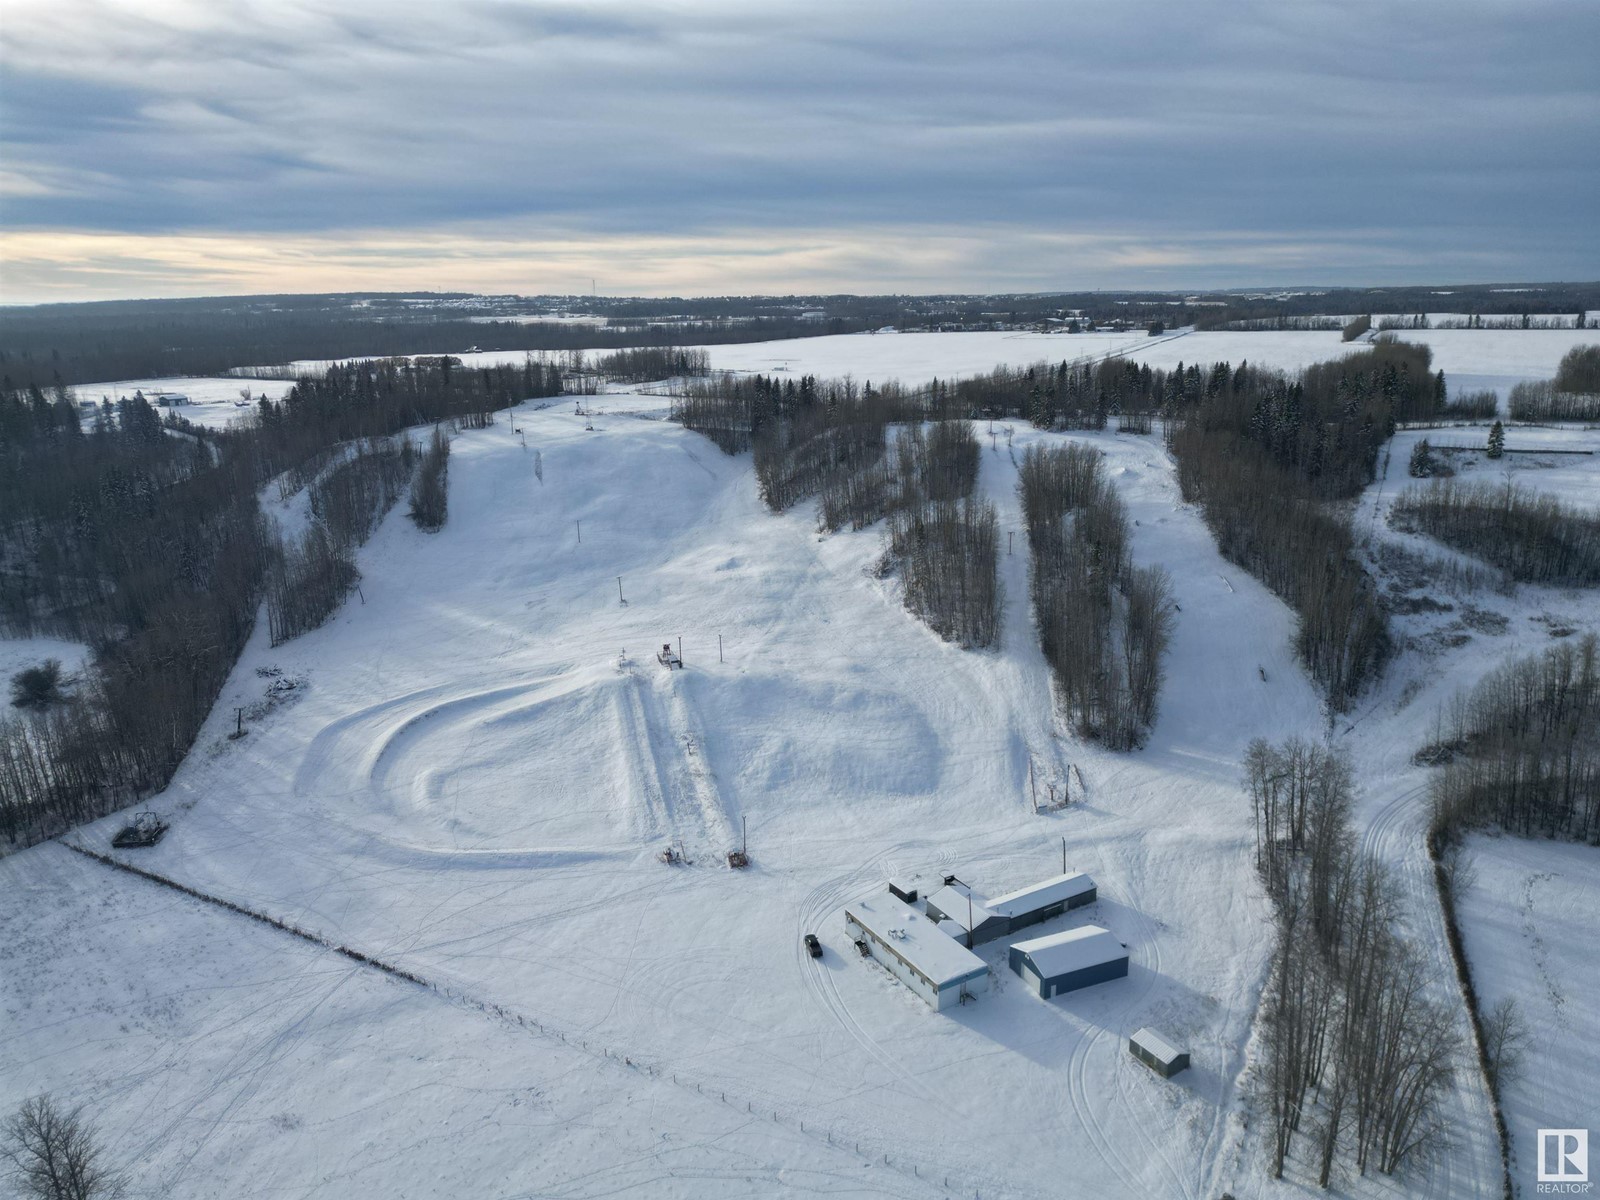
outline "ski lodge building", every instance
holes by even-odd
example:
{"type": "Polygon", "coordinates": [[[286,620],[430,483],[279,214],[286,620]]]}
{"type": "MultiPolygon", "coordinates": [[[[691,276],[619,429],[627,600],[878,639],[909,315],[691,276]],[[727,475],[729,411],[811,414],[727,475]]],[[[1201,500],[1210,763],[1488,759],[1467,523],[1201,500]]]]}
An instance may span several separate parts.
{"type": "Polygon", "coordinates": [[[845,908],[845,927],[851,938],[865,946],[868,953],[936,1010],[941,1010],[988,989],[988,966],[981,958],[940,930],[931,920],[885,890],[852,903],[845,908]]]}

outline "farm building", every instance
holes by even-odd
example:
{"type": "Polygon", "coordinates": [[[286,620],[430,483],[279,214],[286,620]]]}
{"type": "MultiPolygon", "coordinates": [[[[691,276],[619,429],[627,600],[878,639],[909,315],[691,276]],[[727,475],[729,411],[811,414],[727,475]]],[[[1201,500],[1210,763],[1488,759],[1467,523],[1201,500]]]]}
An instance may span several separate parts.
{"type": "Polygon", "coordinates": [[[1129,1040],[1129,1050],[1133,1056],[1164,1077],[1170,1077],[1190,1066],[1189,1054],[1176,1048],[1164,1036],[1146,1026],[1135,1032],[1129,1040]]]}
{"type": "Polygon", "coordinates": [[[1078,871],[1055,876],[991,899],[984,898],[959,881],[953,880],[927,899],[927,914],[954,936],[964,940],[970,929],[974,944],[991,940],[1093,902],[1097,897],[1097,889],[1093,879],[1078,871]]]}
{"type": "Polygon", "coordinates": [[[1081,872],[1071,872],[1055,876],[1009,893],[988,900],[985,905],[989,910],[1006,918],[1009,932],[1058,916],[1064,912],[1095,902],[1098,890],[1092,878],[1081,872]]]}
{"type": "Polygon", "coordinates": [[[963,883],[953,880],[928,897],[926,907],[928,916],[951,937],[964,943],[977,944],[1003,936],[1010,926],[1006,918],[990,910],[986,900],[963,883]]]}
{"type": "Polygon", "coordinates": [[[1009,966],[1045,999],[1091,985],[1127,976],[1129,959],[1126,947],[1107,930],[1096,926],[1085,926],[1065,932],[1016,943],[1009,948],[1009,966]]]}
{"type": "Polygon", "coordinates": [[[983,960],[939,930],[930,920],[887,892],[879,892],[849,905],[845,910],[846,930],[852,938],[865,946],[868,953],[936,1010],[942,1010],[966,997],[988,989],[988,968],[983,960]]]}

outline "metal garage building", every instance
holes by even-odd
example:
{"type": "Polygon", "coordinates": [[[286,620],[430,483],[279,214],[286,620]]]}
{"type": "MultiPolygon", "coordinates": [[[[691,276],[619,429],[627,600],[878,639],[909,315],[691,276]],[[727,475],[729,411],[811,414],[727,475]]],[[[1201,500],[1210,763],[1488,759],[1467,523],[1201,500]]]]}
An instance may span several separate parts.
{"type": "Polygon", "coordinates": [[[1134,1033],[1129,1042],[1129,1050],[1132,1055],[1164,1077],[1170,1077],[1189,1067],[1191,1058],[1187,1052],[1179,1050],[1166,1037],[1145,1026],[1134,1033]]]}
{"type": "Polygon", "coordinates": [[[1097,897],[1097,888],[1092,878],[1080,871],[1058,875],[987,901],[985,907],[1007,919],[1009,932],[1058,916],[1064,912],[1094,902],[1097,897]]]}
{"type": "Polygon", "coordinates": [[[1128,949],[1106,929],[1095,926],[1085,927],[1017,943],[1010,947],[1009,966],[1045,999],[1084,987],[1128,975],[1128,949]]]}
{"type": "Polygon", "coordinates": [[[846,930],[852,938],[865,944],[869,954],[934,1008],[939,1011],[988,989],[988,966],[983,960],[947,935],[929,919],[887,892],[879,892],[845,907],[846,930]]]}

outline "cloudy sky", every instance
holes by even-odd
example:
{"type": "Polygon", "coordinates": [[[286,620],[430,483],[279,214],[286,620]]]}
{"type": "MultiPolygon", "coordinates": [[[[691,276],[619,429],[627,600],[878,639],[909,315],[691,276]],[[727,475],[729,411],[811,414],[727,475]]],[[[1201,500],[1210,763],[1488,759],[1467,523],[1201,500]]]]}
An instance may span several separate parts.
{"type": "Polygon", "coordinates": [[[1600,279],[1600,1],[1538,0],[1353,3],[1082,0],[920,2],[647,0],[405,2],[7,0],[0,40],[0,301],[407,288],[626,293],[997,291],[1272,284],[1600,279]]]}

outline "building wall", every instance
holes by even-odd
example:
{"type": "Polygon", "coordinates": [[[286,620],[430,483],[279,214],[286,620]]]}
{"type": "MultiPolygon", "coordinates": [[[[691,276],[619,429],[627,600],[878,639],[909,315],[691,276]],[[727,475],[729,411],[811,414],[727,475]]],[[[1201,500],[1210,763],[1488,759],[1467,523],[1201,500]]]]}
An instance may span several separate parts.
{"type": "Polygon", "coordinates": [[[1091,904],[1097,897],[1097,888],[1091,888],[1081,895],[1055,902],[1042,908],[1018,914],[1010,919],[1005,928],[985,935],[980,931],[979,938],[984,940],[1031,926],[1061,915],[1065,912],[1091,904]]]}
{"type": "Polygon", "coordinates": [[[1124,957],[1109,963],[1101,964],[1051,978],[1040,978],[1027,955],[1012,946],[1009,957],[1011,969],[1033,986],[1034,979],[1039,979],[1037,986],[1038,995],[1045,999],[1116,978],[1126,977],[1128,971],[1128,959],[1124,957]]]}
{"type": "Polygon", "coordinates": [[[923,1001],[936,1009],[941,1008],[940,994],[926,977],[912,968],[888,948],[887,944],[857,922],[847,917],[846,930],[853,939],[865,941],[872,957],[915,992],[923,1001]]]}
{"type": "Polygon", "coordinates": [[[973,979],[941,989],[939,993],[939,1001],[936,1007],[941,1010],[959,1004],[961,992],[965,990],[968,994],[975,997],[989,991],[989,978],[986,974],[973,979]]]}

